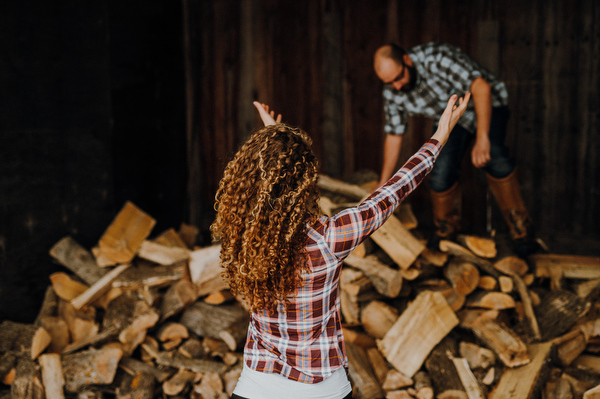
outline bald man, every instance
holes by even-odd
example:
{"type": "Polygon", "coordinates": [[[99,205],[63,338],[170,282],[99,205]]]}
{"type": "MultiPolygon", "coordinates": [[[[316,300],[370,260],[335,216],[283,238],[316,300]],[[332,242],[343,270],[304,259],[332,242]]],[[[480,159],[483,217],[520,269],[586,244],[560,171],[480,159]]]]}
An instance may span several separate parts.
{"type": "Polygon", "coordinates": [[[433,208],[433,217],[436,230],[429,241],[429,247],[437,248],[441,239],[452,239],[459,230],[461,216],[460,212],[459,177],[462,158],[471,144],[470,159],[473,166],[484,170],[491,190],[507,223],[518,254],[525,256],[540,249],[535,239],[531,219],[522,199],[516,173],[516,165],[504,143],[509,113],[506,85],[455,46],[442,43],[429,43],[406,50],[393,44],[387,44],[376,50],[374,57],[374,70],[379,79],[384,83],[383,92],[386,120],[382,170],[379,183],[385,183],[394,171],[399,158],[403,136],[407,129],[407,120],[409,115],[420,115],[437,120],[443,111],[445,102],[453,93],[463,97],[466,92],[471,92],[472,100],[440,155],[430,176],[429,185],[433,208]]]}

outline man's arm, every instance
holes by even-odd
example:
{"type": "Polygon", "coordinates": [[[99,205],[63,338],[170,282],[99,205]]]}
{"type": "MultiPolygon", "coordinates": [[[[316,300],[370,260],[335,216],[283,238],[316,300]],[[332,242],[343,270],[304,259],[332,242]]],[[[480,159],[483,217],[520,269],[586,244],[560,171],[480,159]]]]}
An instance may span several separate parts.
{"type": "Polygon", "coordinates": [[[403,135],[386,134],[384,143],[383,158],[383,164],[379,182],[377,187],[379,187],[383,184],[389,180],[396,170],[396,166],[398,161],[401,149],[403,135]]]}
{"type": "Polygon", "coordinates": [[[490,147],[489,134],[492,109],[491,85],[484,79],[478,76],[471,84],[471,89],[477,122],[476,141],[472,150],[471,156],[473,165],[478,168],[485,166],[490,160],[490,147]]]}

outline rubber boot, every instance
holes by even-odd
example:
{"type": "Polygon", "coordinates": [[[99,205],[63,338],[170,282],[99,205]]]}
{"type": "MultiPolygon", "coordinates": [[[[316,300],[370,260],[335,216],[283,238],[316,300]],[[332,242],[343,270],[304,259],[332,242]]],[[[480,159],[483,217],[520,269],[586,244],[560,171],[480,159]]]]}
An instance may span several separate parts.
{"type": "Polygon", "coordinates": [[[436,230],[428,242],[428,247],[431,249],[439,250],[439,242],[442,240],[450,240],[454,238],[459,229],[461,216],[460,197],[460,191],[458,181],[452,187],[445,191],[441,192],[430,190],[433,212],[433,219],[436,230]]]}
{"type": "Polygon", "coordinates": [[[506,177],[498,179],[493,177],[486,173],[486,177],[491,191],[501,211],[503,217],[509,228],[510,235],[515,245],[515,250],[519,256],[524,257],[541,249],[540,244],[535,240],[533,223],[523,201],[518,180],[516,169],[506,177]]]}

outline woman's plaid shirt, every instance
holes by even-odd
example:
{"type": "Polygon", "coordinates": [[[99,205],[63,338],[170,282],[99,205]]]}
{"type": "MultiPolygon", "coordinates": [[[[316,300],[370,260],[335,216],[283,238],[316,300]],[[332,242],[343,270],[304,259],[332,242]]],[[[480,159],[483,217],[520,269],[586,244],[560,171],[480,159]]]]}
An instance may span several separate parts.
{"type": "Polygon", "coordinates": [[[290,379],[307,383],[319,383],[341,367],[348,367],[345,345],[342,332],[339,293],[339,279],[343,261],[348,254],[385,222],[405,197],[414,190],[432,168],[440,149],[440,143],[433,139],[423,145],[389,181],[356,207],[344,210],[332,217],[323,216],[309,220],[307,250],[311,271],[304,276],[304,285],[299,287],[289,302],[287,313],[280,304],[277,312],[272,314],[252,312],[244,353],[245,362],[251,368],[260,372],[277,373],[290,379]]]}

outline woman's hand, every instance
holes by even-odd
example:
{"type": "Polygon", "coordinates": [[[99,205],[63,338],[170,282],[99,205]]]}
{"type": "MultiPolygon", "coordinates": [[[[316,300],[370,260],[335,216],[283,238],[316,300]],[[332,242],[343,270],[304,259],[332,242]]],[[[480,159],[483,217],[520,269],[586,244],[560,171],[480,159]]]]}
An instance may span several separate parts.
{"type": "Polygon", "coordinates": [[[265,126],[274,125],[281,122],[282,117],[280,113],[275,120],[275,111],[269,111],[269,105],[261,103],[255,100],[253,103],[255,107],[256,107],[265,126]]]}
{"type": "Polygon", "coordinates": [[[460,103],[456,106],[457,95],[452,95],[448,102],[447,106],[439,120],[438,127],[432,138],[437,139],[442,145],[446,143],[450,133],[466,110],[467,105],[470,99],[471,93],[466,93],[463,99],[463,96],[457,101],[460,103]]]}

